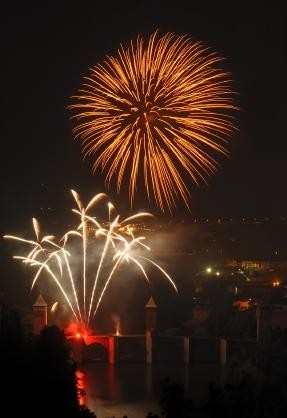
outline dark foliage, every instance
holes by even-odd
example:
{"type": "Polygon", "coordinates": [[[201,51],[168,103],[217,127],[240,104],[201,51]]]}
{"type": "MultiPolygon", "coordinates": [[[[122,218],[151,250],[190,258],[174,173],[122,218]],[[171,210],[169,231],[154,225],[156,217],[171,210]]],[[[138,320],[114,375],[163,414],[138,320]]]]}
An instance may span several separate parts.
{"type": "Polygon", "coordinates": [[[7,312],[4,320],[2,316],[1,333],[1,390],[2,400],[5,404],[8,411],[6,416],[25,416],[31,418],[49,418],[57,416],[64,418],[91,418],[96,416],[86,408],[79,406],[75,375],[76,365],[71,359],[64,334],[56,327],[48,327],[43,330],[40,336],[25,336],[22,330],[19,316],[16,311],[7,312]]]}
{"type": "Polygon", "coordinates": [[[184,391],[182,386],[171,382],[169,378],[165,378],[161,383],[163,396],[160,402],[162,409],[162,416],[168,418],[175,418],[173,417],[182,418],[186,418],[190,416],[191,412],[191,402],[184,399],[184,391]]]}
{"type": "MultiPolygon", "coordinates": [[[[224,386],[220,387],[211,381],[209,385],[209,401],[204,405],[200,407],[196,407],[189,400],[185,398],[183,387],[173,383],[167,378],[162,383],[162,397],[160,403],[162,407],[161,417],[172,418],[280,418],[287,415],[287,353],[286,346],[277,344],[266,348],[259,348],[255,354],[247,360],[245,359],[241,362],[238,360],[232,360],[228,366],[224,386]]],[[[146,418],[160,418],[150,413],[146,418]]],[[[282,332],[281,339],[286,335],[282,332]]],[[[278,329],[276,335],[280,334],[278,329]]]]}
{"type": "MultiPolygon", "coordinates": [[[[96,418],[94,414],[85,407],[79,405],[75,374],[76,366],[71,359],[69,349],[63,333],[56,327],[48,327],[44,329],[40,336],[33,336],[23,332],[19,315],[16,311],[2,312],[0,341],[1,369],[2,416],[26,416],[30,418],[49,418],[57,416],[64,418],[96,418]]],[[[273,339],[276,343],[266,348],[258,349],[252,357],[231,361],[226,370],[226,384],[221,388],[210,382],[209,391],[210,397],[208,402],[200,408],[196,407],[185,397],[183,387],[172,382],[168,378],[162,381],[162,394],[160,404],[162,409],[161,416],[167,418],[218,418],[260,418],[269,417],[280,418],[287,415],[287,363],[286,332],[278,329],[273,331],[273,339]]],[[[160,418],[156,415],[149,413],[146,418],[160,418]]]]}

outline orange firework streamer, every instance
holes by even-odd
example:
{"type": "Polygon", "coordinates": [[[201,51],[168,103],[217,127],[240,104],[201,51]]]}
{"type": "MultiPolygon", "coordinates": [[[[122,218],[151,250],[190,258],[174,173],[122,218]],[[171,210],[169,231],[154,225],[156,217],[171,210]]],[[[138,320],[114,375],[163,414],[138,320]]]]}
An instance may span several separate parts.
{"type": "Polygon", "coordinates": [[[140,36],[126,48],[121,45],[115,56],[107,56],[103,63],[92,68],[73,104],[69,107],[75,111],[74,117],[77,122],[74,130],[75,136],[81,140],[84,157],[93,156],[93,172],[99,167],[105,173],[107,188],[115,177],[119,193],[125,178],[129,186],[129,199],[133,206],[140,177],[144,180],[147,195],[149,200],[153,199],[162,211],[170,210],[175,207],[177,200],[182,199],[189,208],[190,193],[184,179],[186,172],[197,184],[202,180],[206,182],[206,177],[218,169],[218,164],[214,157],[215,152],[227,155],[226,142],[235,129],[231,112],[237,108],[233,103],[233,93],[229,74],[216,67],[222,59],[200,43],[192,41],[188,36],[180,36],[170,33],[160,37],[156,31],[146,42],[140,36]]]}

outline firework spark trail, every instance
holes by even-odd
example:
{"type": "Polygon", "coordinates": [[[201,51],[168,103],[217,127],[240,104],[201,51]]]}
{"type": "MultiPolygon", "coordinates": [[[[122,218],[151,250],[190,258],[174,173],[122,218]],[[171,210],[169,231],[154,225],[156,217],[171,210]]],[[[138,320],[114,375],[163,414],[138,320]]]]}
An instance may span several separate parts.
{"type": "Polygon", "coordinates": [[[108,202],[109,217],[109,223],[111,219],[111,214],[112,210],[116,209],[115,208],[114,205],[110,202],[108,202]]]}
{"type": "Polygon", "coordinates": [[[80,226],[82,227],[83,252],[83,297],[84,315],[85,321],[86,319],[86,261],[87,253],[86,255],[87,249],[87,231],[86,216],[86,212],[96,203],[106,195],[102,193],[95,195],[88,204],[86,208],[84,208],[82,203],[80,197],[76,191],[72,190],[71,191],[73,196],[76,202],[81,213],[81,222],[80,226]]]}
{"type": "Polygon", "coordinates": [[[76,202],[81,213],[82,236],[83,248],[83,295],[84,315],[84,319],[86,316],[86,224],[84,216],[85,216],[85,212],[82,203],[78,194],[73,190],[71,190],[73,196],[76,202]]]}
{"type": "Polygon", "coordinates": [[[78,231],[70,230],[61,238],[60,242],[63,241],[63,247],[61,248],[64,258],[68,273],[71,284],[73,291],[75,301],[80,319],[81,322],[83,322],[82,314],[80,309],[78,297],[75,286],[75,283],[72,271],[68,260],[67,255],[70,256],[69,252],[65,250],[65,246],[67,243],[68,237],[72,235],[82,237],[82,236],[78,231]]]}
{"type": "Polygon", "coordinates": [[[57,301],[55,302],[54,302],[51,308],[51,312],[55,312],[57,308],[59,302],[57,301]]]}
{"type": "Polygon", "coordinates": [[[127,244],[127,246],[125,250],[122,253],[120,252],[117,254],[116,255],[118,259],[108,277],[106,281],[102,291],[98,299],[98,301],[96,307],[93,314],[94,317],[96,313],[101,302],[103,297],[116,269],[123,259],[127,252],[130,246],[133,244],[134,240],[131,243],[127,244]]]}
{"type": "Polygon", "coordinates": [[[77,308],[79,315],[80,321],[83,322],[83,320],[81,312],[79,305],[78,297],[76,291],[73,275],[71,270],[69,262],[67,256],[67,252],[63,249],[62,249],[68,272],[74,295],[74,297],[76,302],[77,308]]]}
{"type": "MultiPolygon", "coordinates": [[[[100,273],[107,251],[109,245],[111,242],[115,248],[113,238],[123,241],[123,237],[115,233],[114,234],[114,229],[118,224],[119,218],[119,214],[111,224],[109,229],[106,233],[101,227],[101,231],[106,235],[106,239],[103,251],[101,256],[96,275],[91,296],[87,323],[89,320],[92,309],[93,302],[98,280],[100,273]]],[[[120,223],[123,225],[129,221],[134,220],[140,217],[149,216],[153,216],[148,213],[140,213],[129,217],[125,219],[120,223]]],[[[140,264],[133,258],[131,259],[138,265],[141,270],[143,270],[144,276],[148,279],[144,270],[140,264]]],[[[115,209],[113,205],[109,201],[108,205],[109,213],[109,221],[110,219],[110,214],[111,214],[110,210],[111,208],[115,209]]],[[[98,222],[93,218],[86,216],[86,218],[96,224],[96,226],[99,226],[98,222]]],[[[134,238],[131,232],[130,233],[133,239],[134,238]]],[[[96,314],[94,313],[93,317],[96,314]]]]}
{"type": "Polygon", "coordinates": [[[74,131],[75,137],[81,141],[84,158],[93,157],[93,172],[99,168],[105,173],[107,187],[115,178],[118,193],[124,183],[129,185],[129,196],[132,207],[139,184],[139,179],[143,178],[145,192],[150,200],[154,200],[162,211],[172,210],[180,198],[189,208],[190,194],[184,178],[189,177],[198,185],[218,169],[219,165],[214,157],[215,153],[227,156],[226,143],[235,130],[233,112],[239,108],[234,104],[235,93],[232,88],[230,74],[220,68],[219,63],[224,60],[199,42],[192,41],[188,36],[178,36],[171,33],[161,36],[155,31],[146,42],[140,36],[127,47],[121,45],[114,56],[106,56],[102,64],[98,64],[93,67],[70,108],[73,112],[72,118],[76,120],[74,131]]]}
{"type": "MultiPolygon", "coordinates": [[[[119,251],[114,257],[117,261],[114,266],[110,274],[107,279],[99,298],[93,315],[94,317],[96,313],[100,304],[109,284],[112,279],[115,272],[117,268],[123,260],[128,261],[129,257],[132,261],[134,261],[136,265],[140,264],[134,257],[129,256],[128,252],[135,243],[140,244],[146,247],[145,245],[141,243],[141,239],[142,240],[146,238],[144,237],[133,238],[131,242],[127,242],[123,237],[119,237],[124,241],[125,245],[125,249],[123,251],[119,251]]],[[[177,293],[176,286],[168,274],[157,264],[147,258],[138,256],[139,257],[148,261],[149,261],[163,273],[168,279],[171,283],[177,293]]],[[[140,270],[144,271],[144,275],[148,282],[149,282],[148,276],[146,274],[142,265],[141,265],[140,270]]]]}
{"type": "Polygon", "coordinates": [[[50,268],[48,264],[53,255],[54,254],[50,254],[49,258],[44,262],[36,261],[37,260],[32,260],[26,257],[18,256],[14,256],[15,259],[19,259],[26,263],[30,264],[32,266],[39,266],[39,269],[37,273],[37,275],[40,269],[40,273],[44,267],[51,276],[59,288],[63,295],[77,321],[80,322],[79,318],[76,313],[72,305],[70,298],[69,298],[67,293],[64,289],[56,275],[53,272],[50,268]]]}
{"type": "MultiPolygon", "coordinates": [[[[56,238],[52,235],[47,235],[41,238],[40,226],[37,220],[33,218],[33,227],[36,240],[32,240],[12,235],[5,235],[4,238],[15,240],[33,247],[25,256],[14,256],[14,258],[19,259],[24,263],[37,269],[32,281],[31,290],[35,287],[43,272],[47,272],[59,289],[77,321],[81,325],[88,327],[91,320],[96,314],[109,285],[120,265],[125,262],[132,262],[141,272],[149,284],[149,279],[141,260],[149,262],[164,275],[177,292],[175,284],[168,274],[156,263],[150,259],[141,255],[140,248],[144,251],[150,251],[149,246],[144,243],[145,237],[134,237],[132,222],[144,217],[153,216],[148,213],[138,213],[120,221],[120,215],[116,215],[112,221],[102,222],[97,217],[86,214],[101,200],[107,196],[102,193],[94,196],[85,208],[77,192],[71,191],[79,209],[71,209],[79,217],[80,222],[76,229],[69,230],[60,238],[59,242],[53,242],[56,238]],[[82,247],[81,255],[82,255],[81,265],[82,277],[77,276],[77,266],[73,267],[75,263],[73,259],[73,238],[80,239],[82,247]],[[99,253],[99,263],[92,268],[88,262],[89,258],[88,245],[99,253]],[[79,300],[83,292],[85,298],[79,300]],[[76,272],[72,270],[76,267],[76,272]],[[93,242],[94,246],[89,245],[93,242]]],[[[109,220],[111,216],[111,207],[115,212],[115,207],[107,204],[109,220]]],[[[91,261],[96,257],[93,251],[91,261]]]]}
{"type": "MultiPolygon", "coordinates": [[[[112,240],[111,236],[113,233],[113,231],[118,222],[119,218],[119,216],[117,216],[115,220],[112,223],[106,235],[106,238],[104,248],[100,260],[95,278],[95,279],[91,296],[88,317],[88,323],[89,321],[90,315],[92,308],[94,297],[95,292],[97,285],[98,280],[102,265],[104,261],[107,251],[109,245],[112,240]]],[[[110,217],[110,212],[109,215],[110,217]]]]}

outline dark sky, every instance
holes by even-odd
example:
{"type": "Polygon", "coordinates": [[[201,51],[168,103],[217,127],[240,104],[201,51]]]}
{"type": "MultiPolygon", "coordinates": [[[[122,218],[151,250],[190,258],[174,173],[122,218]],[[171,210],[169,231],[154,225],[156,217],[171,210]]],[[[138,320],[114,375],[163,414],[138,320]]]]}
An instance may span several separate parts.
{"type": "MultiPolygon", "coordinates": [[[[194,9],[193,2],[117,2],[75,2],[62,9],[48,2],[41,2],[35,7],[25,1],[25,6],[15,3],[2,11],[1,24],[2,51],[1,56],[2,141],[1,164],[1,232],[16,231],[27,226],[32,216],[41,216],[40,207],[52,207],[53,215],[62,220],[72,203],[68,190],[72,187],[78,190],[87,198],[105,187],[101,175],[91,176],[89,161],[82,162],[79,144],[72,138],[72,126],[67,109],[71,96],[75,94],[90,67],[103,59],[105,54],[114,52],[120,42],[126,43],[139,33],[148,35],[158,27],[162,33],[173,31],[180,34],[188,34],[196,40],[200,40],[226,58],[226,67],[233,75],[235,86],[239,93],[238,103],[242,110],[238,116],[239,134],[234,136],[231,146],[231,158],[224,161],[220,172],[210,180],[210,185],[199,190],[193,188],[192,213],[198,215],[243,215],[279,215],[287,213],[286,127],[286,14],[277,6],[271,6],[267,9],[250,10],[236,7],[201,10],[194,9]]],[[[128,207],[127,203],[121,196],[114,200],[123,208],[128,207]]],[[[185,211],[177,210],[175,217],[190,216],[185,211]]],[[[141,207],[148,208],[148,202],[142,200],[141,207]]]]}

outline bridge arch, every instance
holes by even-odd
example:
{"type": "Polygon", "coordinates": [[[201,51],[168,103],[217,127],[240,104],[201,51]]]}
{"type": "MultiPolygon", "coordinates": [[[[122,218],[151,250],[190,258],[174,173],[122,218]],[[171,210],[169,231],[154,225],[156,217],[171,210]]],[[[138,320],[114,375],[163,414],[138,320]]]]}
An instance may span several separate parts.
{"type": "Polygon", "coordinates": [[[89,346],[93,344],[99,344],[106,348],[106,350],[109,350],[109,336],[103,336],[91,335],[84,338],[84,340],[86,345],[89,346]]]}
{"type": "Polygon", "coordinates": [[[87,348],[87,351],[89,351],[89,347],[97,346],[99,347],[100,346],[104,348],[106,355],[105,357],[110,364],[114,364],[115,361],[114,338],[113,336],[103,336],[89,335],[91,336],[87,336],[84,340],[87,348]]]}
{"type": "Polygon", "coordinates": [[[84,345],[83,347],[82,356],[82,361],[85,363],[91,363],[89,362],[96,363],[94,362],[101,363],[108,363],[109,361],[109,352],[107,348],[102,343],[95,341],[88,345],[84,345]]]}
{"type": "Polygon", "coordinates": [[[91,335],[89,336],[82,337],[74,336],[68,336],[67,339],[71,341],[72,345],[72,349],[73,355],[76,361],[80,363],[83,361],[83,357],[86,357],[84,352],[92,346],[102,347],[103,350],[102,353],[107,353],[103,355],[108,361],[109,364],[115,364],[115,336],[103,336],[91,335]]]}

